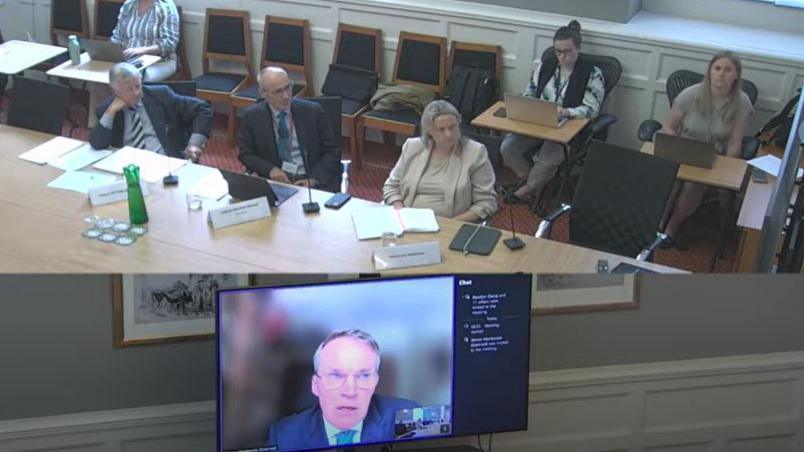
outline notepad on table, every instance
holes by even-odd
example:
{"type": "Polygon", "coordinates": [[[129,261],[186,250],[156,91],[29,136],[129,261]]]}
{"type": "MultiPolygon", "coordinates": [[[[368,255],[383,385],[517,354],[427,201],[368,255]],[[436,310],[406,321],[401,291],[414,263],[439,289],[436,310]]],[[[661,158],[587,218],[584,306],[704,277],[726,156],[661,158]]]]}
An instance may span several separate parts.
{"type": "Polygon", "coordinates": [[[19,158],[41,165],[43,165],[51,160],[54,160],[84,144],[82,141],[65,137],[57,136],[19,155],[19,158]]]}
{"type": "Polygon", "coordinates": [[[119,174],[123,174],[123,168],[129,164],[139,165],[141,178],[149,182],[156,182],[170,173],[175,172],[189,161],[161,155],[155,152],[125,146],[92,166],[95,168],[101,170],[119,174]]]}
{"type": "Polygon", "coordinates": [[[358,240],[380,238],[383,233],[391,232],[398,236],[405,232],[438,232],[440,228],[432,209],[408,208],[397,209],[391,206],[377,206],[364,208],[352,214],[353,221],[358,240]]]}

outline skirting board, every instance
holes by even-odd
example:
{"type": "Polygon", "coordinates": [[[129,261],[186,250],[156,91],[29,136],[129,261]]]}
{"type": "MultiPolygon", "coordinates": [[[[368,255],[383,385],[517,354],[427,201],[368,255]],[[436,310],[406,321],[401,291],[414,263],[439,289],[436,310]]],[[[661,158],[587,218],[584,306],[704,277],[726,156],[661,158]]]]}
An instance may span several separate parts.
{"type": "MultiPolygon", "coordinates": [[[[530,374],[529,431],[494,435],[494,450],[507,452],[532,451],[651,451],[720,452],[733,451],[796,452],[802,450],[804,433],[802,414],[804,373],[804,352],[779,353],[539,372],[530,374]]],[[[0,450],[12,452],[53,450],[108,451],[214,451],[215,427],[214,401],[191,403],[53,416],[0,422],[0,450]]]]}

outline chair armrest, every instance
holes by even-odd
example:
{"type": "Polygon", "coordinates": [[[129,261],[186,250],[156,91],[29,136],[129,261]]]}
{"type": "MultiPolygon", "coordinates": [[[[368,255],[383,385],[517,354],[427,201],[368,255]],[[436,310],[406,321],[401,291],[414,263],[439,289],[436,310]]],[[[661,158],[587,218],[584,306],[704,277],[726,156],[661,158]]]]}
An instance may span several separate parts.
{"type": "Polygon", "coordinates": [[[569,204],[562,203],[560,207],[545,217],[539,225],[535,235],[536,238],[550,238],[551,229],[555,221],[562,215],[568,212],[572,209],[572,206],[569,204]]]}
{"type": "Polygon", "coordinates": [[[665,233],[658,232],[656,237],[654,241],[646,248],[642,250],[636,258],[636,260],[648,262],[652,261],[653,254],[656,248],[658,248],[668,237],[665,233]]]}
{"type": "Polygon", "coordinates": [[[639,125],[638,132],[638,139],[643,142],[652,142],[655,134],[658,131],[662,128],[662,124],[657,121],[650,119],[644,121],[639,125]]]}
{"type": "Polygon", "coordinates": [[[756,137],[752,136],[748,136],[743,138],[742,142],[741,153],[741,158],[745,160],[753,159],[756,155],[760,145],[760,140],[756,137]]]}
{"type": "Polygon", "coordinates": [[[617,116],[612,114],[606,113],[600,115],[591,122],[589,126],[591,134],[595,135],[615,124],[618,120],[617,116]]]}

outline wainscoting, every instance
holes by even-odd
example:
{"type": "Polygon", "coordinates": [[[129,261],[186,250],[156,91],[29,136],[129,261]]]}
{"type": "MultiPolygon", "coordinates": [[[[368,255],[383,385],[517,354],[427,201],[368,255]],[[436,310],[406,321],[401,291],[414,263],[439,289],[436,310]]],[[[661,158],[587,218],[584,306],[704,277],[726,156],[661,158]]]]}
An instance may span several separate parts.
{"type": "MultiPolygon", "coordinates": [[[[508,452],[605,451],[762,452],[801,452],[804,435],[804,419],[802,415],[804,372],[804,352],[781,353],[602,367],[530,373],[529,431],[494,435],[494,450],[508,452]]],[[[0,450],[11,452],[57,450],[111,452],[147,451],[152,452],[213,451],[215,438],[214,405],[212,401],[6,421],[0,422],[0,450]]]]}

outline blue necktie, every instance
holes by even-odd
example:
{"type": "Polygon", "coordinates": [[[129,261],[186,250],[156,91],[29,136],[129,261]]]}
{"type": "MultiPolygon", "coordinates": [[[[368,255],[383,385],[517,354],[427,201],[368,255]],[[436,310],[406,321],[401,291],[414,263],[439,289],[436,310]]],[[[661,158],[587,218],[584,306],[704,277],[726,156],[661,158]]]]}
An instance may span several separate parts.
{"type": "Polygon", "coordinates": [[[290,146],[289,133],[286,118],[288,114],[284,111],[280,111],[277,120],[277,134],[278,138],[277,143],[279,158],[283,161],[291,161],[290,150],[290,146]]]}
{"type": "Polygon", "coordinates": [[[341,445],[352,444],[354,436],[357,432],[354,430],[344,430],[335,435],[336,441],[336,445],[341,445]]]}

